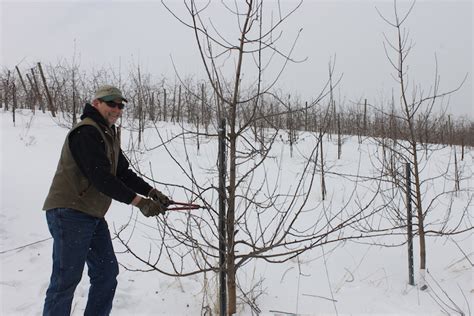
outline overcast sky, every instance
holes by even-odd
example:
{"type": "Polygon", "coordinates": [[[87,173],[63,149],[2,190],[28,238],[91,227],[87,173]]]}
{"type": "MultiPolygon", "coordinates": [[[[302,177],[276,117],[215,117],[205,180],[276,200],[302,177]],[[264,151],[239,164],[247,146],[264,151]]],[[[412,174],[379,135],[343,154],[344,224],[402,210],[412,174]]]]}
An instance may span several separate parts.
{"type": "MultiPolygon", "coordinates": [[[[172,59],[180,75],[203,78],[203,68],[198,58],[196,44],[191,31],[182,25],[157,1],[1,1],[1,66],[11,68],[17,65],[26,69],[38,62],[55,64],[59,59],[71,61],[74,55],[84,72],[94,68],[112,67],[118,71],[119,63],[123,72],[128,67],[140,64],[143,70],[159,77],[163,75],[172,80],[175,76],[172,59]]],[[[365,0],[355,1],[329,1],[305,0],[303,4],[280,29],[283,33],[279,45],[283,51],[288,51],[300,28],[303,28],[293,53],[295,59],[308,59],[303,63],[289,64],[278,83],[278,87],[289,93],[298,93],[304,101],[318,94],[327,77],[329,59],[336,59],[335,75],[344,75],[338,90],[341,102],[350,103],[366,98],[372,103],[387,102],[396,84],[391,76],[393,72],[384,52],[384,34],[391,40],[396,38],[396,33],[379,16],[375,8],[389,17],[393,17],[393,2],[365,0]]],[[[418,1],[407,21],[406,26],[414,45],[408,60],[411,83],[420,84],[426,93],[433,84],[436,55],[440,79],[440,91],[455,89],[468,73],[467,79],[462,89],[450,98],[450,112],[456,115],[473,117],[473,87],[472,83],[473,65],[473,1],[433,1],[418,1]]],[[[218,0],[210,9],[209,14],[218,29],[235,41],[238,37],[236,20],[225,13],[218,0]]],[[[180,16],[186,16],[181,1],[167,1],[180,16]]],[[[398,1],[400,11],[404,13],[412,1],[398,1]]],[[[293,5],[294,1],[282,1],[284,10],[293,5]]],[[[269,5],[266,11],[275,15],[277,11],[269,5]]],[[[273,71],[279,68],[281,61],[275,60],[273,71]]],[[[265,79],[271,81],[273,75],[270,70],[265,79]]]]}

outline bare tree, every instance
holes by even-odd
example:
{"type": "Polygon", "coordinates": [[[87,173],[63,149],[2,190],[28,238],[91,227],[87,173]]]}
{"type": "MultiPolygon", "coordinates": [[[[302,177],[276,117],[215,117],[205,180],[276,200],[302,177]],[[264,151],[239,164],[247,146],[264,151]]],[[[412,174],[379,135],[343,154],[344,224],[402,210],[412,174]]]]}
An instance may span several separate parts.
{"type": "MultiPolygon", "coordinates": [[[[217,138],[217,122],[224,117],[229,124],[227,136],[227,195],[225,272],[227,276],[228,316],[236,313],[239,298],[258,313],[253,286],[247,289],[238,283],[237,272],[252,260],[263,260],[270,263],[286,262],[318,246],[343,240],[387,235],[387,231],[370,229],[371,217],[385,209],[385,205],[370,207],[380,191],[381,183],[379,178],[368,179],[375,182],[374,191],[359,198],[357,207],[348,207],[364,179],[357,174],[344,176],[353,179],[353,191],[346,194],[343,205],[333,210],[324,183],[322,188],[326,201],[315,199],[314,194],[319,174],[341,176],[330,171],[328,162],[320,159],[323,137],[331,129],[336,130],[337,120],[336,103],[331,93],[339,80],[333,80],[334,64],[330,65],[328,83],[311,103],[303,106],[294,106],[273,91],[274,81],[268,83],[262,78],[269,64],[263,60],[266,49],[283,58],[283,69],[292,58],[275,47],[274,34],[289,15],[277,15],[277,20],[269,22],[269,29],[265,29],[263,9],[263,1],[249,1],[245,3],[234,3],[234,7],[224,6],[238,21],[238,40],[235,44],[217,30],[221,29],[205,18],[206,5],[199,7],[195,1],[187,1],[186,5],[190,21],[171,13],[194,32],[199,53],[208,77],[208,85],[212,86],[212,93],[206,94],[181,80],[183,98],[178,96],[180,105],[173,122],[183,122],[184,111],[191,99],[199,105],[210,104],[214,115],[213,128],[204,134],[182,123],[180,133],[172,136],[155,127],[158,144],[146,148],[166,150],[175,162],[181,174],[180,184],[156,182],[167,187],[174,196],[183,195],[191,201],[198,201],[206,207],[201,213],[189,212],[179,219],[169,220],[172,215],[168,213],[164,219],[159,218],[148,251],[144,254],[132,238],[136,221],[132,217],[129,224],[118,230],[117,237],[128,252],[147,267],[142,269],[127,267],[141,271],[157,271],[170,276],[187,276],[203,274],[207,280],[210,272],[220,271],[218,242],[219,236],[217,199],[219,195],[215,181],[215,165],[195,161],[196,153],[189,144],[198,141],[196,135],[212,138],[217,138]],[[277,150],[279,140],[287,133],[299,129],[292,123],[305,116],[304,128],[313,131],[311,145],[297,148],[298,159],[302,159],[300,170],[291,170],[294,174],[291,185],[284,186],[283,154],[277,150]],[[242,77],[242,71],[248,58],[256,68],[255,77],[248,83],[251,76],[242,77]],[[225,78],[222,59],[235,61],[231,80],[225,78]],[[365,230],[363,234],[347,232],[349,226],[365,230]],[[182,148],[176,149],[176,139],[182,139],[182,148]],[[282,126],[288,127],[289,131],[281,131],[282,126]],[[329,94],[329,100],[324,99],[329,94]]],[[[369,129],[369,116],[364,106],[364,114],[358,116],[360,133],[369,129]]],[[[205,145],[199,137],[200,151],[216,143],[209,140],[205,145]]],[[[208,310],[209,306],[203,306],[203,310],[208,310]]]]}
{"type": "MultiPolygon", "coordinates": [[[[339,232],[360,216],[364,208],[342,220],[343,209],[333,214],[330,210],[314,216],[310,210],[315,211],[319,202],[309,198],[318,172],[318,159],[320,144],[328,126],[327,119],[334,116],[335,107],[334,102],[330,102],[331,109],[325,109],[311,150],[303,154],[304,162],[289,192],[280,192],[279,158],[274,156],[274,147],[281,135],[279,126],[275,125],[271,119],[286,116],[290,133],[295,133],[294,117],[314,108],[329,92],[325,91],[327,85],[310,104],[294,110],[293,105],[282,100],[271,90],[279,76],[290,61],[295,61],[291,56],[294,43],[286,53],[277,48],[278,39],[277,32],[287,18],[301,5],[298,1],[285,15],[279,1],[276,8],[276,18],[265,21],[270,15],[264,13],[264,1],[251,1],[223,4],[224,8],[238,23],[238,41],[233,43],[234,34],[227,37],[219,32],[219,28],[205,17],[206,4],[201,7],[194,1],[185,1],[189,21],[168,10],[181,22],[194,32],[199,53],[215,98],[216,120],[226,118],[229,127],[227,135],[228,167],[226,230],[226,266],[228,302],[227,315],[236,314],[239,283],[237,279],[237,271],[252,259],[260,259],[269,262],[285,262],[312,248],[342,238],[339,232]],[[269,63],[276,55],[282,59],[281,68],[275,80],[268,82],[262,79],[269,63]],[[225,77],[222,59],[234,61],[231,81],[225,77]],[[278,104],[271,113],[265,112],[263,96],[268,104],[278,104]],[[268,126],[258,134],[251,130],[256,126],[268,126]],[[255,76],[242,77],[243,69],[255,76]],[[253,73],[249,67],[254,66],[253,73]]],[[[133,249],[128,238],[124,238],[125,230],[120,230],[117,235],[128,251],[151,269],[170,275],[183,276],[219,270],[218,257],[217,209],[215,203],[217,195],[215,183],[205,184],[195,168],[195,163],[187,145],[197,133],[183,126],[183,132],[178,136],[183,140],[184,161],[179,161],[171,143],[156,129],[162,144],[158,146],[167,150],[178,165],[190,186],[167,185],[182,190],[190,199],[199,200],[207,209],[198,216],[191,213],[181,222],[162,221],[158,223],[162,241],[155,245],[155,257],[143,256],[133,249]],[[164,257],[171,262],[171,271],[161,268],[164,257]],[[191,269],[183,262],[193,260],[195,268],[191,269]]],[[[185,96],[191,93],[199,100],[203,94],[182,83],[185,96]]],[[[179,103],[176,120],[181,122],[186,101],[185,97],[179,103]]],[[[240,288],[242,300],[254,306],[247,298],[253,297],[240,288]]],[[[218,133],[206,135],[216,137],[218,133]]]]}
{"type": "MultiPolygon", "coordinates": [[[[437,62],[435,66],[434,84],[427,93],[419,86],[408,81],[408,58],[413,47],[404,24],[413,9],[415,1],[404,14],[400,14],[396,1],[394,1],[394,16],[390,19],[378,11],[382,19],[395,30],[395,40],[391,41],[386,35],[384,44],[386,56],[395,71],[394,78],[398,85],[398,100],[399,111],[394,110],[395,100],[392,104],[390,112],[379,111],[384,122],[388,122],[390,136],[387,132],[378,143],[382,146],[382,156],[379,160],[382,170],[394,187],[403,191],[404,181],[403,173],[404,163],[410,163],[414,179],[413,202],[416,210],[417,234],[419,238],[420,278],[420,288],[425,289],[425,273],[427,266],[426,236],[428,232],[442,234],[453,234],[472,229],[469,224],[463,225],[463,221],[466,217],[466,213],[462,213],[461,217],[456,219],[456,225],[451,227],[447,225],[450,218],[451,207],[447,206],[445,221],[435,229],[426,222],[437,201],[443,196],[448,195],[453,190],[443,191],[438,194],[433,194],[433,188],[428,189],[433,179],[447,176],[449,168],[437,175],[430,174],[423,171],[433,156],[444,146],[432,146],[422,132],[426,130],[431,123],[430,118],[435,114],[435,104],[444,97],[457,91],[461,86],[447,92],[440,92],[439,87],[440,83],[437,62]],[[400,134],[403,140],[396,140],[400,134]]],[[[392,205],[393,215],[393,227],[399,227],[403,226],[404,213],[398,202],[392,205]]],[[[384,192],[386,198],[391,191],[391,202],[399,200],[391,190],[384,192]]],[[[455,174],[459,173],[457,164],[455,174]]]]}

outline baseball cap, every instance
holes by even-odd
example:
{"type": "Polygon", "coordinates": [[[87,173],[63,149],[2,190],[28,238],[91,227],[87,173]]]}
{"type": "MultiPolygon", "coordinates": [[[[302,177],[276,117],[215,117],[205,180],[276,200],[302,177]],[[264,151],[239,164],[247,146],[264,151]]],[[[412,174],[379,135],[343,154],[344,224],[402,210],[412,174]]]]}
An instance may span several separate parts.
{"type": "Polygon", "coordinates": [[[99,87],[95,94],[94,99],[100,99],[104,101],[113,101],[117,99],[120,99],[124,101],[124,102],[128,102],[128,100],[124,98],[121,91],[117,88],[113,86],[109,85],[104,85],[100,87],[99,87]]]}

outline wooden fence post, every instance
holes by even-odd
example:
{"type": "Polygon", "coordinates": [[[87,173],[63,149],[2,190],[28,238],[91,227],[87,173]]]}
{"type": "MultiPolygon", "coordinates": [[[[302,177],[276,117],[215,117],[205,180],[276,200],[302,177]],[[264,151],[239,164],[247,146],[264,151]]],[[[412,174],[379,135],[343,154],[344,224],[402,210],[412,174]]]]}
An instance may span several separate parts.
{"type": "Polygon", "coordinates": [[[51,95],[49,91],[42,67],[40,62],[37,63],[39,69],[43,84],[46,92],[48,103],[49,110],[50,110],[53,117],[56,117],[55,109],[51,95]]]}

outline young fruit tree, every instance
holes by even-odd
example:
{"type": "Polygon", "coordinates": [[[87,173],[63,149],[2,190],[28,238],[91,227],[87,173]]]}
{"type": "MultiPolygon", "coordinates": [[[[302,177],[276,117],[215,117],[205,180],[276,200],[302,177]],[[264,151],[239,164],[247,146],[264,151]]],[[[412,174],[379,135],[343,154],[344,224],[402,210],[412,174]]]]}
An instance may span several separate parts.
{"type": "Polygon", "coordinates": [[[393,17],[389,18],[378,10],[380,16],[394,31],[394,41],[385,36],[384,46],[386,56],[394,71],[393,77],[398,86],[398,91],[394,93],[389,113],[379,109],[379,114],[389,127],[386,137],[375,138],[378,148],[378,155],[374,155],[375,167],[381,171],[381,180],[389,185],[380,192],[386,206],[384,214],[392,226],[388,227],[370,227],[374,231],[389,231],[407,227],[407,217],[406,208],[410,209],[410,203],[414,205],[415,232],[419,240],[419,286],[422,290],[427,288],[426,280],[427,256],[426,238],[430,235],[455,235],[473,229],[467,209],[472,206],[472,189],[468,187],[462,191],[467,195],[467,205],[457,205],[465,211],[451,212],[455,198],[454,192],[459,190],[454,181],[449,180],[454,171],[459,176],[457,162],[441,168],[434,168],[436,156],[446,154],[447,146],[440,144],[431,144],[425,140],[424,131],[433,124],[445,121],[443,112],[437,115],[437,107],[443,104],[447,97],[461,88],[463,82],[455,89],[445,92],[440,92],[440,78],[436,61],[433,85],[426,91],[420,85],[410,81],[409,56],[414,46],[405,27],[406,22],[414,7],[415,1],[402,15],[395,0],[393,17]],[[445,178],[444,187],[436,187],[433,180],[445,178]],[[410,169],[405,173],[407,165],[410,169]],[[413,183],[407,186],[407,181],[413,183]]]}
{"type": "MultiPolygon", "coordinates": [[[[157,218],[157,236],[147,252],[141,252],[131,237],[126,237],[126,226],[116,235],[131,254],[151,270],[174,276],[189,276],[203,274],[206,281],[211,272],[226,272],[227,310],[219,310],[221,315],[232,315],[237,312],[238,298],[258,313],[256,300],[260,294],[256,289],[259,281],[245,288],[244,282],[238,280],[238,271],[253,260],[262,260],[271,263],[282,263],[293,259],[305,252],[322,245],[350,238],[343,230],[357,221],[366,219],[370,203],[366,203],[357,208],[348,208],[349,201],[354,194],[349,193],[345,204],[333,210],[329,197],[323,203],[316,194],[320,169],[319,154],[323,137],[328,127],[329,110],[317,108],[334,87],[332,80],[333,65],[331,66],[328,83],[316,93],[317,97],[304,107],[294,107],[271,90],[289,63],[299,62],[292,57],[296,39],[285,52],[278,46],[282,36],[282,26],[300,6],[301,2],[292,3],[276,1],[272,7],[266,7],[267,2],[249,0],[220,4],[222,10],[205,15],[212,4],[193,1],[184,1],[188,16],[178,16],[168,3],[163,3],[179,21],[193,32],[198,52],[207,77],[207,86],[212,87],[207,93],[183,84],[185,99],[196,100],[195,104],[204,104],[212,109],[214,132],[199,132],[183,123],[179,135],[168,135],[156,125],[156,138],[160,144],[147,147],[167,151],[181,173],[180,184],[167,183],[175,198],[180,191],[189,200],[196,201],[204,206],[204,210],[188,212],[178,220],[169,220],[174,214],[167,213],[164,218],[157,218]],[[285,155],[278,142],[284,134],[275,123],[275,118],[290,118],[297,114],[302,115],[305,111],[312,111],[318,123],[306,144],[293,152],[291,159],[301,159],[300,170],[285,169],[285,155]],[[207,162],[197,159],[200,152],[215,150],[218,133],[223,138],[226,155],[224,169],[225,183],[223,192],[219,188],[215,161],[207,162]],[[225,206],[224,235],[220,232],[218,200],[223,197],[225,206]],[[219,27],[215,20],[228,24],[235,21],[232,31],[219,27]],[[194,151],[189,144],[198,139],[200,143],[199,151],[194,151]],[[224,126],[217,127],[224,119],[228,123],[223,134],[224,126]],[[181,139],[183,147],[176,147],[175,139],[181,139]],[[224,254],[218,241],[225,239],[224,254]],[[220,254],[224,256],[224,265],[219,262],[220,254]]],[[[296,128],[292,140],[298,140],[296,128]]]]}

